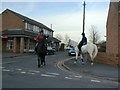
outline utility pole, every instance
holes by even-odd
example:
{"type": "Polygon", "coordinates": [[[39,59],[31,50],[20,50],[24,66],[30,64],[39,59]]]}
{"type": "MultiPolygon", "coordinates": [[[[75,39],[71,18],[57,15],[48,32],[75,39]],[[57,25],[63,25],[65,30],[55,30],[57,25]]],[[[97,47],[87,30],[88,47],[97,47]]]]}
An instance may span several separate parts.
{"type": "Polygon", "coordinates": [[[83,34],[85,30],[85,7],[86,3],[85,5],[85,0],[84,1],[83,7],[84,5],[83,10],[83,34]]]}
{"type": "Polygon", "coordinates": [[[52,28],[52,23],[51,25],[51,30],[52,28]]]}

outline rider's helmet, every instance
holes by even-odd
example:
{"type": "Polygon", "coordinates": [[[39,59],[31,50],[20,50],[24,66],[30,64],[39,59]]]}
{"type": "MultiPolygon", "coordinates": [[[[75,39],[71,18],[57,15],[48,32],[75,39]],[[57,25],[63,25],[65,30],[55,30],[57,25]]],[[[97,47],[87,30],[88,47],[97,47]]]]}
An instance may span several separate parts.
{"type": "Polygon", "coordinates": [[[82,33],[82,36],[85,36],[85,33],[82,33]]]}
{"type": "Polygon", "coordinates": [[[41,33],[39,34],[43,35],[43,30],[42,30],[38,32],[41,33]]]}

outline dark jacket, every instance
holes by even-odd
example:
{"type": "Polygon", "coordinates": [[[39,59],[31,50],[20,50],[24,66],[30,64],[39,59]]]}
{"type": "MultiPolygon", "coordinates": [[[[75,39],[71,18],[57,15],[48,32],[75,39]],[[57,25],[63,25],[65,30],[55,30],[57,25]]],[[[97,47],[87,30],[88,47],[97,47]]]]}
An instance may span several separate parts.
{"type": "Polygon", "coordinates": [[[81,41],[78,45],[79,50],[81,51],[81,48],[82,46],[87,44],[87,38],[84,36],[83,36],[81,41]]]}
{"type": "Polygon", "coordinates": [[[83,45],[87,44],[87,39],[84,35],[81,41],[82,46],[83,45]]]}

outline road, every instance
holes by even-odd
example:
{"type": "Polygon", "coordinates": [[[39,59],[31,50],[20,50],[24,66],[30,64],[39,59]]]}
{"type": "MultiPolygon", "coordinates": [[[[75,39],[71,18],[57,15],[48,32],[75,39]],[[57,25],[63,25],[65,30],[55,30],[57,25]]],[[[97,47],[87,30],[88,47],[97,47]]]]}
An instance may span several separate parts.
{"type": "Polygon", "coordinates": [[[37,66],[37,56],[33,54],[30,54],[17,57],[13,57],[3,58],[2,63],[2,71],[2,88],[118,88],[118,83],[114,82],[116,83],[107,80],[97,79],[91,76],[92,77],[88,77],[81,74],[75,74],[71,72],[70,72],[63,67],[62,66],[60,63],[65,60],[72,58],[68,56],[67,52],[56,52],[55,55],[47,55],[46,58],[46,66],[39,68],[37,66]]]}

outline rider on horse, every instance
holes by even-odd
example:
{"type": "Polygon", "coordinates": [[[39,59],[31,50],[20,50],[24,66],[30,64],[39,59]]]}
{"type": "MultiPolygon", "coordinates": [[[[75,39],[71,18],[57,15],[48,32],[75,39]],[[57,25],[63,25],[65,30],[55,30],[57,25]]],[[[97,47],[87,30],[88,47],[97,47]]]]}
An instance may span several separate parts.
{"type": "Polygon", "coordinates": [[[82,32],[82,39],[79,44],[78,47],[81,52],[81,48],[82,46],[87,44],[87,39],[84,32],[83,34],[82,32]]]}
{"type": "Polygon", "coordinates": [[[41,65],[46,65],[45,62],[45,56],[47,53],[47,38],[50,37],[43,34],[43,30],[41,30],[38,35],[37,35],[35,39],[37,42],[35,49],[35,53],[37,54],[38,58],[38,67],[43,66],[41,65]],[[41,64],[40,62],[41,60],[41,64]]]}
{"type": "MultiPolygon", "coordinates": [[[[37,47],[40,42],[45,38],[46,38],[50,37],[43,34],[43,30],[41,30],[38,35],[37,35],[35,39],[37,42],[35,49],[35,52],[37,52],[37,47]]],[[[46,44],[46,43],[45,42],[45,44],[46,44]]]]}

